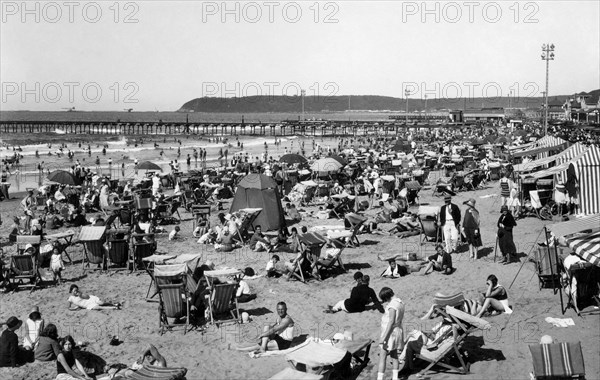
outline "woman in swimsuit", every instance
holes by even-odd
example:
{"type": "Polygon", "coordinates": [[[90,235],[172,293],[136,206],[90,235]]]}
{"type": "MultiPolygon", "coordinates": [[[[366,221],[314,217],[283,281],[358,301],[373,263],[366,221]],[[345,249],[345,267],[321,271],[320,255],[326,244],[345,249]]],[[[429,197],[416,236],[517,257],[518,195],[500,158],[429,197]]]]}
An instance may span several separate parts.
{"type": "Polygon", "coordinates": [[[480,317],[490,308],[494,311],[500,312],[512,313],[512,309],[508,306],[508,295],[506,290],[503,286],[498,284],[498,278],[494,275],[489,275],[486,282],[487,286],[487,289],[479,303],[483,305],[476,316],[480,317]]]}

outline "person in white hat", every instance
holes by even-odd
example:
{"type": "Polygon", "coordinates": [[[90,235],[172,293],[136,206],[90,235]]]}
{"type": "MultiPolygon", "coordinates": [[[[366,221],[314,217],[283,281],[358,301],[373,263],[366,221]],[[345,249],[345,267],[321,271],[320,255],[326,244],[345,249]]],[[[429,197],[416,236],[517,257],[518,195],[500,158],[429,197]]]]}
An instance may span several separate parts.
{"type": "Polygon", "coordinates": [[[41,316],[38,306],[33,306],[28,318],[25,322],[24,326],[25,330],[23,336],[23,347],[27,350],[34,350],[37,346],[39,342],[40,333],[44,328],[44,321],[41,316]]]}

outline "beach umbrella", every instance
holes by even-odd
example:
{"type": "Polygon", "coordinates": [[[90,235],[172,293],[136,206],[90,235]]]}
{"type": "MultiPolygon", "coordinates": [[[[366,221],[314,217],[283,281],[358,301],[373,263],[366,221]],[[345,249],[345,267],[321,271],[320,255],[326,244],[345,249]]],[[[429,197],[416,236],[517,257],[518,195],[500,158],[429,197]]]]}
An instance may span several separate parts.
{"type": "Polygon", "coordinates": [[[149,161],[143,161],[145,162],[141,162],[138,166],[138,169],[145,170],[155,170],[162,171],[162,168],[158,165],[149,161]]]}
{"type": "Polygon", "coordinates": [[[326,157],[315,161],[311,166],[311,170],[323,173],[335,172],[341,169],[344,166],[336,160],[330,157],[326,157]]]}
{"type": "Polygon", "coordinates": [[[348,164],[347,160],[343,158],[338,155],[331,155],[328,157],[332,158],[337,161],[343,166],[347,165],[348,164]]]}
{"type": "Polygon", "coordinates": [[[487,142],[482,139],[476,138],[470,140],[470,144],[474,146],[484,145],[487,142]]]}
{"type": "Polygon", "coordinates": [[[56,170],[52,172],[47,176],[48,181],[56,182],[57,183],[67,185],[71,185],[75,186],[80,184],[79,180],[71,173],[67,171],[61,170],[56,170]]]}
{"type": "Polygon", "coordinates": [[[289,165],[298,164],[302,164],[308,162],[308,160],[304,157],[298,154],[285,154],[278,160],[281,162],[285,163],[289,165]]]}

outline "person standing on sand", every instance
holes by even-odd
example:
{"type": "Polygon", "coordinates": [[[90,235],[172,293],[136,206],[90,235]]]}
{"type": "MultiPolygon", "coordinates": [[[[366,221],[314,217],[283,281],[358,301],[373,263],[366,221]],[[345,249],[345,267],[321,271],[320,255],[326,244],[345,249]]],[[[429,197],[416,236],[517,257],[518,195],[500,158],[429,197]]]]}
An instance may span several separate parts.
{"type": "Polygon", "coordinates": [[[472,198],[463,203],[469,206],[465,212],[462,225],[465,236],[469,246],[470,259],[476,260],[478,257],[478,247],[483,246],[480,231],[480,219],[478,210],[475,208],[476,200],[472,198]]]}
{"type": "Polygon", "coordinates": [[[384,304],[386,304],[384,314],[381,320],[380,350],[381,350],[377,376],[377,380],[383,380],[385,372],[387,359],[389,355],[392,359],[393,368],[392,373],[392,380],[398,380],[399,368],[399,364],[398,357],[399,353],[403,351],[404,344],[403,325],[403,319],[405,307],[403,303],[399,298],[395,296],[393,290],[387,287],[383,287],[379,293],[379,297],[384,304]]]}

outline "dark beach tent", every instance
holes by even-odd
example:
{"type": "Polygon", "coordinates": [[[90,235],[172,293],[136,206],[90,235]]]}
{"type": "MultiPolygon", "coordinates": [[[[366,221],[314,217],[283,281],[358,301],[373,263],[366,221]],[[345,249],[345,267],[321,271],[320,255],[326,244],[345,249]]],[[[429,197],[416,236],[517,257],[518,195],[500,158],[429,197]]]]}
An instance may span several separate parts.
{"type": "Polygon", "coordinates": [[[287,225],[285,223],[284,213],[276,183],[272,177],[254,173],[246,176],[239,182],[230,210],[232,212],[247,208],[261,208],[262,212],[258,216],[252,226],[260,225],[263,231],[276,230],[287,225]]]}
{"type": "Polygon", "coordinates": [[[298,154],[286,154],[281,157],[279,161],[286,164],[291,165],[298,163],[299,164],[303,164],[308,162],[308,160],[304,157],[298,154]]]}

